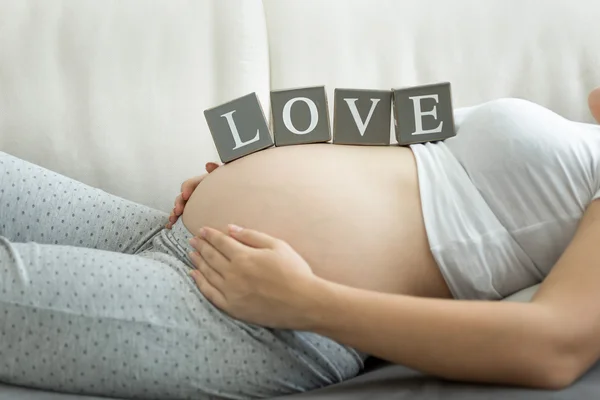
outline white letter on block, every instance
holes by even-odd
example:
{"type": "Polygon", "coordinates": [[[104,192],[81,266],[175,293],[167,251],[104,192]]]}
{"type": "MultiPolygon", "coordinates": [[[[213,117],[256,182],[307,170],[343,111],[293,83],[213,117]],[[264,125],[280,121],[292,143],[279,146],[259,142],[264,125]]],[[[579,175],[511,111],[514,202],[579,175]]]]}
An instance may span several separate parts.
{"type": "Polygon", "coordinates": [[[235,144],[234,150],[239,149],[239,148],[255,142],[259,140],[259,135],[260,129],[258,129],[255,137],[246,142],[242,142],[238,131],[232,116],[236,110],[231,111],[231,112],[221,115],[221,117],[225,117],[227,121],[233,136],[235,144]]]}
{"type": "Polygon", "coordinates": [[[286,127],[290,132],[301,135],[310,133],[317,126],[318,120],[318,110],[315,103],[311,99],[304,97],[298,97],[290,100],[286,103],[283,109],[283,120],[286,127]],[[306,130],[302,131],[297,130],[293,125],[291,119],[291,108],[293,104],[298,101],[302,101],[306,103],[309,108],[311,120],[309,127],[306,130]]]}
{"type": "Polygon", "coordinates": [[[368,115],[364,123],[361,119],[356,106],[356,102],[359,98],[351,98],[347,99],[344,99],[347,103],[351,113],[359,130],[360,135],[363,136],[375,109],[380,99],[375,99],[371,98],[372,104],[368,115]]]}
{"type": "Polygon", "coordinates": [[[427,134],[432,133],[437,133],[442,131],[443,121],[437,126],[439,127],[429,130],[423,131],[422,122],[422,117],[425,116],[430,115],[437,119],[437,111],[436,106],[430,111],[426,112],[422,112],[420,100],[427,98],[432,98],[439,103],[439,99],[437,94],[432,95],[428,95],[409,97],[413,102],[414,106],[415,118],[415,126],[416,130],[413,135],[427,134]]]}

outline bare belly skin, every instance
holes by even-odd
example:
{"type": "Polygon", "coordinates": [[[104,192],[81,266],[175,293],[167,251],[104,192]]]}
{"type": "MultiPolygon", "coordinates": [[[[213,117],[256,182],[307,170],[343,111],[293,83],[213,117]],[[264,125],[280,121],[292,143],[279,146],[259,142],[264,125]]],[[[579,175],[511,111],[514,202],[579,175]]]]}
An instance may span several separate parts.
{"type": "Polygon", "coordinates": [[[429,249],[420,202],[416,164],[412,151],[408,148],[395,146],[349,146],[326,144],[314,144],[272,148],[249,155],[219,168],[208,176],[196,189],[184,209],[183,222],[190,232],[195,233],[204,225],[225,231],[229,222],[261,231],[286,241],[308,262],[316,275],[328,280],[363,289],[428,297],[452,297],[429,249]]]}

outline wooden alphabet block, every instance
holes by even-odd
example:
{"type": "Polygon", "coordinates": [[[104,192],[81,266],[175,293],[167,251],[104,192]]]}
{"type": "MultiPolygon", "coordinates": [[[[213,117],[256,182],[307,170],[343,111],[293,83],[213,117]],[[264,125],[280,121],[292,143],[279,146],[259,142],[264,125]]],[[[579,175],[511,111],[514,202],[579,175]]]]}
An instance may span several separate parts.
{"type": "Polygon", "coordinates": [[[205,110],[204,114],[220,158],[224,164],[254,152],[273,146],[273,141],[261,105],[255,92],[249,94],[213,108],[205,110]]]}
{"type": "Polygon", "coordinates": [[[450,82],[439,83],[393,90],[395,133],[399,146],[432,141],[441,141],[456,135],[454,122],[450,82]]]}
{"type": "Polygon", "coordinates": [[[390,145],[391,96],[392,91],[351,89],[335,89],[334,100],[334,123],[333,144],[370,145],[390,145]]]}
{"type": "Polygon", "coordinates": [[[323,142],[328,142],[331,138],[328,108],[326,93],[324,86],[272,91],[271,92],[272,127],[276,146],[292,145],[323,142]]]}

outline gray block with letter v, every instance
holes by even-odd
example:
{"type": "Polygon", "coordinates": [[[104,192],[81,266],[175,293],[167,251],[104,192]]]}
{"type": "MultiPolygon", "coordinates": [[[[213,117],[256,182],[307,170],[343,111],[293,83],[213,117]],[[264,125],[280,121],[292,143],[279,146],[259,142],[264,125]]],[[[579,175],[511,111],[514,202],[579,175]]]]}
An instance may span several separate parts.
{"type": "Polygon", "coordinates": [[[449,82],[440,83],[397,89],[393,89],[393,101],[395,132],[399,146],[425,142],[440,141],[456,135],[451,97],[451,88],[449,82]]]}
{"type": "Polygon", "coordinates": [[[294,145],[311,143],[328,142],[331,137],[328,107],[325,86],[312,87],[273,91],[271,93],[272,127],[276,146],[294,145]]]}
{"type": "Polygon", "coordinates": [[[267,124],[263,110],[255,93],[249,94],[213,108],[205,110],[204,114],[220,158],[224,164],[247,155],[273,146],[273,140],[267,124]]]}
{"type": "Polygon", "coordinates": [[[334,89],[334,119],[333,144],[376,145],[390,145],[391,96],[392,91],[353,89],[334,89]]]}

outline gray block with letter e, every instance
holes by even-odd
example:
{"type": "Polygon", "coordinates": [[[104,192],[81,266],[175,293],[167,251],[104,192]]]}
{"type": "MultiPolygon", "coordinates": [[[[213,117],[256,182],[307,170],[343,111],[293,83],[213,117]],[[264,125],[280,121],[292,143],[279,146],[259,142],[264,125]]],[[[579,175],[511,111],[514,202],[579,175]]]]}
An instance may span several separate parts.
{"type": "Polygon", "coordinates": [[[213,108],[205,110],[204,114],[220,158],[224,164],[247,155],[273,146],[273,140],[267,124],[263,110],[255,93],[249,94],[213,108]]]}
{"type": "Polygon", "coordinates": [[[388,90],[335,89],[334,100],[334,119],[333,144],[376,145],[390,145],[391,102],[392,92],[388,90]]]}
{"type": "Polygon", "coordinates": [[[328,142],[331,138],[328,106],[325,87],[312,87],[271,91],[272,127],[276,146],[294,145],[311,143],[328,142]]]}
{"type": "Polygon", "coordinates": [[[410,87],[393,90],[393,101],[395,132],[398,144],[403,145],[444,140],[456,135],[454,121],[450,82],[441,83],[410,87]]]}

